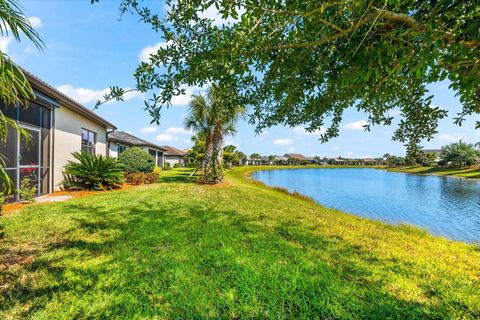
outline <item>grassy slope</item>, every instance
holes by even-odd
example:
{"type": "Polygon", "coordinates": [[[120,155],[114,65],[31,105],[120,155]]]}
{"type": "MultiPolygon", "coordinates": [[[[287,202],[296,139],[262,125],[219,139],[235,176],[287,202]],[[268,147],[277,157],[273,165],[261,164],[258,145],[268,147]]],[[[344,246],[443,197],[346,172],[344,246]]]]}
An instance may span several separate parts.
{"type": "Polygon", "coordinates": [[[251,168],[238,168],[229,173],[226,184],[220,188],[189,183],[188,170],[172,170],[163,176],[164,183],[116,192],[106,193],[62,203],[31,206],[19,213],[0,218],[4,234],[1,240],[0,293],[0,319],[16,318],[63,319],[80,318],[201,318],[219,317],[226,318],[350,318],[459,318],[480,318],[480,251],[478,247],[433,237],[415,228],[390,226],[329,209],[246,180],[243,174],[251,168]]]}
{"type": "Polygon", "coordinates": [[[430,174],[446,176],[450,176],[470,178],[480,178],[480,168],[453,168],[431,167],[424,167],[408,167],[394,168],[388,169],[391,171],[408,173],[423,174],[430,174]]]}

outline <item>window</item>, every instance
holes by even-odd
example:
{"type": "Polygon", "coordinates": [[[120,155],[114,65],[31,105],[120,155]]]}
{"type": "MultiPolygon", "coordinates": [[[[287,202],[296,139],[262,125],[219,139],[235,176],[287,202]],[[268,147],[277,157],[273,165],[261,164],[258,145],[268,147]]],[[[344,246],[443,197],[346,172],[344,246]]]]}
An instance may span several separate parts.
{"type": "Polygon", "coordinates": [[[128,149],[127,148],[127,147],[122,145],[118,145],[118,146],[117,150],[118,154],[119,155],[128,149]]]}
{"type": "Polygon", "coordinates": [[[95,153],[96,133],[93,132],[82,128],[82,138],[81,136],[82,141],[81,150],[84,152],[95,154],[95,153]]]}

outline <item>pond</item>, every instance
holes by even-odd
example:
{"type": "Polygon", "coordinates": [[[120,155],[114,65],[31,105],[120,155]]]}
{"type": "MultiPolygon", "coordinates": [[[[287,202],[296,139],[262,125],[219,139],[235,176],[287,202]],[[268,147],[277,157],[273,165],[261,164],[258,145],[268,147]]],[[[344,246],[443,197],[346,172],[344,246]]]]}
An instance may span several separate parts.
{"type": "Polygon", "coordinates": [[[457,240],[468,242],[480,242],[480,182],[476,181],[450,177],[427,176],[390,172],[381,170],[356,168],[334,169],[285,169],[255,172],[252,177],[270,186],[277,186],[284,187],[291,191],[297,191],[314,199],[319,203],[327,207],[334,208],[360,216],[375,219],[394,224],[401,223],[411,224],[427,230],[434,234],[457,240]]]}

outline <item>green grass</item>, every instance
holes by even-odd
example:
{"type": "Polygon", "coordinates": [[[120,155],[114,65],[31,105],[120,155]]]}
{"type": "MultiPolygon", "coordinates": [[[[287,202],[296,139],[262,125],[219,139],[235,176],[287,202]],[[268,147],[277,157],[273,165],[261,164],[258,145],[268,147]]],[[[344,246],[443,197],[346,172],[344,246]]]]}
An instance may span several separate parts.
{"type": "Polygon", "coordinates": [[[0,243],[0,319],[92,319],[253,318],[290,319],[338,318],[417,319],[421,318],[474,319],[480,318],[480,247],[433,237],[420,229],[404,226],[393,226],[324,208],[307,199],[298,198],[253,182],[243,176],[252,168],[237,168],[229,172],[225,184],[221,186],[204,186],[192,183],[188,169],[176,169],[162,173],[162,183],[125,190],[103,193],[62,203],[33,205],[20,212],[0,218],[4,233],[0,243]]]}
{"type": "Polygon", "coordinates": [[[480,167],[472,168],[454,168],[432,167],[419,166],[421,167],[412,166],[410,167],[390,168],[389,171],[408,173],[423,174],[429,174],[445,176],[451,176],[469,178],[480,178],[480,167]]]}

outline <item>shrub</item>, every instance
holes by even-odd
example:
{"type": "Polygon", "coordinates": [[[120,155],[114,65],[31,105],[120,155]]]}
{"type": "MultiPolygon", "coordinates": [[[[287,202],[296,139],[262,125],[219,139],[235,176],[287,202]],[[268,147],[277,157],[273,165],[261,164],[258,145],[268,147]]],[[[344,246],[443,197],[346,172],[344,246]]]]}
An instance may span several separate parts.
{"type": "Polygon", "coordinates": [[[478,159],[478,155],[475,149],[473,144],[464,143],[463,141],[458,141],[460,142],[450,144],[442,147],[441,156],[441,165],[451,164],[452,166],[457,167],[469,166],[475,164],[478,159]]]}
{"type": "Polygon", "coordinates": [[[128,173],[126,176],[126,180],[130,183],[136,185],[141,184],[145,182],[146,176],[144,173],[136,172],[132,173],[128,173]]]}
{"type": "Polygon", "coordinates": [[[179,168],[180,166],[180,164],[179,163],[175,163],[173,166],[173,168],[179,168]]]}
{"type": "Polygon", "coordinates": [[[5,198],[3,194],[0,194],[0,216],[1,216],[3,211],[3,207],[5,203],[5,198]]]}
{"type": "Polygon", "coordinates": [[[37,195],[37,191],[38,191],[37,187],[34,183],[33,185],[31,181],[28,177],[26,177],[21,180],[19,190],[18,188],[18,193],[20,197],[20,200],[24,202],[33,202],[35,201],[34,197],[37,195]]]}
{"type": "Polygon", "coordinates": [[[122,167],[116,159],[100,155],[96,155],[84,152],[76,152],[71,155],[79,162],[69,161],[65,167],[65,177],[63,185],[70,190],[109,190],[117,188],[123,183],[122,167]]]}
{"type": "Polygon", "coordinates": [[[145,174],[145,183],[150,184],[155,183],[159,181],[159,174],[154,172],[150,172],[145,174]]]}
{"type": "Polygon", "coordinates": [[[170,170],[171,168],[171,164],[169,162],[165,162],[164,165],[164,166],[163,170],[166,171],[170,170]]]}
{"type": "Polygon", "coordinates": [[[125,172],[129,173],[142,172],[152,172],[155,166],[155,159],[149,154],[145,151],[137,147],[132,147],[123,152],[119,155],[118,160],[122,165],[125,172]]]}
{"type": "Polygon", "coordinates": [[[155,173],[159,175],[161,174],[162,170],[162,168],[158,166],[157,166],[153,169],[153,173],[155,173]]]}

